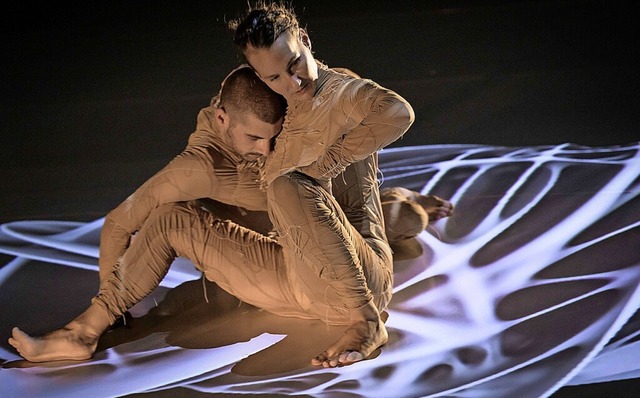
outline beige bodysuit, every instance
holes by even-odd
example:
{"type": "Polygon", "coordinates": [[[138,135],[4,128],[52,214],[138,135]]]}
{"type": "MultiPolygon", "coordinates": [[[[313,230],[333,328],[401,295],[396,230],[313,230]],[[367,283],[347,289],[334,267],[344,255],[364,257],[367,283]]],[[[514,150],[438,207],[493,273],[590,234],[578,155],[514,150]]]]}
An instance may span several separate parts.
{"type": "Polygon", "coordinates": [[[289,277],[297,287],[296,298],[308,312],[316,314],[327,323],[348,323],[350,310],[360,307],[372,300],[380,311],[385,309],[392,295],[393,281],[392,251],[387,241],[377,178],[378,169],[377,151],[401,137],[413,123],[413,110],[403,98],[371,81],[342,74],[321,66],[314,96],[309,100],[289,105],[282,131],[276,140],[274,152],[267,159],[265,176],[268,184],[267,194],[270,219],[274,223],[288,263],[295,264],[289,277]]]}
{"type": "Polygon", "coordinates": [[[107,215],[101,236],[100,259],[100,291],[93,301],[107,309],[112,322],[157,287],[177,255],[187,257],[210,280],[241,300],[279,315],[322,320],[331,324],[349,324],[348,312],[372,299],[381,311],[391,298],[393,268],[390,248],[385,236],[383,214],[378,191],[376,151],[401,136],[414,119],[394,118],[399,107],[411,108],[400,96],[369,81],[354,78],[321,68],[316,95],[312,100],[289,110],[283,130],[265,167],[267,194],[260,187],[260,163],[245,161],[223,142],[213,120],[214,104],[200,111],[196,128],[185,150],[107,215]],[[268,210],[278,234],[267,234],[272,227],[267,215],[268,210]],[[305,136],[306,126],[311,135],[305,136]]]}

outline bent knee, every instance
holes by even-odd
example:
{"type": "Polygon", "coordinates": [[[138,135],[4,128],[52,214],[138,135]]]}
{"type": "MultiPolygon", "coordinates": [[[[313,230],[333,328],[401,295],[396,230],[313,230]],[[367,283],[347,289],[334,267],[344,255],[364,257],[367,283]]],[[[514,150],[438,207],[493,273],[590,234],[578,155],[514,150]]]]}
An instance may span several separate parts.
{"type": "Polygon", "coordinates": [[[158,227],[170,228],[184,224],[184,220],[190,219],[195,216],[194,210],[185,202],[178,202],[176,203],[172,203],[164,204],[152,210],[145,222],[145,226],[157,228],[158,227]]]}
{"type": "Polygon", "coordinates": [[[180,203],[169,203],[167,204],[163,204],[152,210],[149,215],[148,219],[159,219],[166,218],[168,215],[180,210],[184,205],[180,203]]]}

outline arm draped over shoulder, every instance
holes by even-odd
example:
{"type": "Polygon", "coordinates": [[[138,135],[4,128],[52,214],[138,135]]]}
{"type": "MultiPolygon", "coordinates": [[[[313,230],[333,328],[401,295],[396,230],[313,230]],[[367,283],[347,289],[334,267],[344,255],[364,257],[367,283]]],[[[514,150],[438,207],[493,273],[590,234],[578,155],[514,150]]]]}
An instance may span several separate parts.
{"type": "Polygon", "coordinates": [[[282,132],[276,141],[275,149],[267,163],[266,179],[268,184],[276,177],[291,171],[297,170],[317,179],[328,180],[338,175],[349,165],[364,159],[402,137],[414,122],[415,114],[410,104],[398,94],[367,79],[355,78],[328,70],[323,70],[317,93],[310,104],[305,104],[307,108],[293,109],[288,114],[282,132]]]}

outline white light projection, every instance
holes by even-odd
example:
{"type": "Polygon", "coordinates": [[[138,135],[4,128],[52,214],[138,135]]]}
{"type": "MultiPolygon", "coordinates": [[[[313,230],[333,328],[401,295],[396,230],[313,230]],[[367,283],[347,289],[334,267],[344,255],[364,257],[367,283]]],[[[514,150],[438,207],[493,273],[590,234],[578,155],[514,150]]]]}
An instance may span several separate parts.
{"type": "MultiPolygon", "coordinates": [[[[436,222],[415,241],[408,242],[420,255],[395,261],[395,293],[388,311],[390,340],[376,358],[338,369],[324,369],[302,366],[273,374],[249,376],[234,372],[233,365],[285,343],[286,334],[264,333],[217,347],[187,348],[172,344],[164,333],[155,333],[98,352],[92,361],[41,365],[34,367],[7,366],[21,361],[5,343],[0,349],[7,362],[0,372],[0,383],[12,392],[52,396],[110,396],[178,390],[182,397],[190,393],[296,395],[326,397],[547,397],[563,385],[582,384],[640,377],[640,288],[640,152],[640,144],[595,148],[567,145],[535,147],[503,147],[468,145],[423,146],[388,149],[379,154],[384,186],[401,186],[449,198],[456,205],[454,216],[436,222]]],[[[0,226],[0,252],[17,257],[0,269],[2,288],[8,288],[12,277],[32,265],[34,260],[96,271],[97,243],[102,220],[91,223],[41,222],[14,222],[0,226]]],[[[200,276],[187,260],[177,259],[162,286],[172,288],[200,276]]]]}

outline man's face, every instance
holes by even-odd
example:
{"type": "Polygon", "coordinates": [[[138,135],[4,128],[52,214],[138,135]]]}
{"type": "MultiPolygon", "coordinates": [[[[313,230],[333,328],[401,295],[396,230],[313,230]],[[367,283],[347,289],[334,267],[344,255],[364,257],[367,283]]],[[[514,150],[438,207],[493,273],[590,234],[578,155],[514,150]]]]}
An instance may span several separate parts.
{"type": "Polygon", "coordinates": [[[252,114],[245,114],[240,117],[236,115],[228,119],[228,124],[226,132],[226,141],[244,160],[251,161],[266,157],[270,153],[272,146],[272,141],[276,135],[280,132],[282,125],[282,119],[276,123],[272,124],[262,121],[252,114]]]}
{"type": "Polygon", "coordinates": [[[250,44],[244,54],[256,73],[272,90],[285,97],[288,103],[309,99],[314,95],[317,83],[318,73],[318,68],[314,58],[309,48],[310,44],[305,32],[301,30],[298,34],[293,35],[291,31],[283,32],[269,48],[254,48],[250,44]]]}

